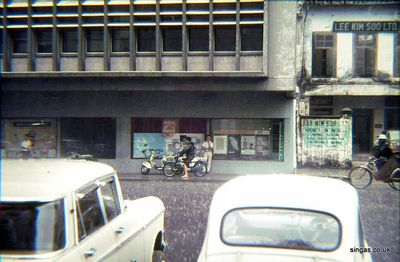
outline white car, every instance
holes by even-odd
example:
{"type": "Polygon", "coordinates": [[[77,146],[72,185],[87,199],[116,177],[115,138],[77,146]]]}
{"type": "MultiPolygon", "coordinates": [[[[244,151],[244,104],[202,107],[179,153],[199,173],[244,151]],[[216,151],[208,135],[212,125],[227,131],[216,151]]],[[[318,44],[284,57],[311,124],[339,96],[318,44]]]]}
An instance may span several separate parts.
{"type": "Polygon", "coordinates": [[[131,201],[123,199],[119,181],[114,169],[108,165],[97,162],[82,160],[1,160],[0,221],[0,262],[21,260],[26,261],[32,260],[49,261],[152,261],[153,255],[164,249],[164,218],[165,208],[163,202],[155,197],[147,197],[131,201]]]}
{"type": "Polygon", "coordinates": [[[348,184],[337,179],[295,175],[250,175],[236,178],[222,185],[215,193],[211,203],[205,239],[198,260],[200,262],[259,261],[371,261],[370,250],[363,236],[358,195],[356,190],[348,184]]]}

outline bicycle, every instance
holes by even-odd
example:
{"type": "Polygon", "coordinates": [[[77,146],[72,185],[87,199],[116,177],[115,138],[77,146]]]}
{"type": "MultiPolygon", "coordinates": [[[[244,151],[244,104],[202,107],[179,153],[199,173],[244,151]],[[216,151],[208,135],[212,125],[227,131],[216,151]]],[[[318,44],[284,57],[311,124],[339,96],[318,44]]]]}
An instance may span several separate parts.
{"type": "MultiPolygon", "coordinates": [[[[171,158],[165,162],[165,163],[162,170],[164,175],[168,177],[173,177],[171,176],[178,175],[183,176],[184,174],[184,164],[185,166],[183,159],[177,155],[173,158],[171,158]]],[[[207,174],[207,163],[202,159],[196,157],[190,162],[188,172],[193,174],[198,177],[201,177],[207,174]]]]}
{"type": "MultiPolygon", "coordinates": [[[[358,166],[351,169],[348,175],[348,179],[351,185],[358,189],[364,189],[372,183],[372,179],[379,180],[379,177],[377,176],[378,170],[376,163],[377,159],[373,157],[369,159],[368,164],[358,166]]],[[[400,191],[400,168],[396,168],[391,174],[388,180],[383,182],[389,184],[389,186],[396,190],[400,191]]]]}

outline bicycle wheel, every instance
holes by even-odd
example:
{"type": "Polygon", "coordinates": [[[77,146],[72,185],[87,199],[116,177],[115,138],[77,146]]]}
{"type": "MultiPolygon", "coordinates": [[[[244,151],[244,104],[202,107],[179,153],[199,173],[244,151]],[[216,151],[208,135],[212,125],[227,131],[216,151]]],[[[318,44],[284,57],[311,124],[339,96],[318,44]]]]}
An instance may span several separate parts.
{"type": "Polygon", "coordinates": [[[162,170],[164,175],[168,177],[171,177],[175,175],[174,164],[172,163],[168,163],[166,164],[165,164],[162,170]]]}
{"type": "Polygon", "coordinates": [[[397,169],[392,175],[389,181],[388,182],[389,186],[398,191],[400,191],[400,169],[397,169]]]}
{"type": "Polygon", "coordinates": [[[363,189],[367,187],[371,184],[372,180],[372,176],[371,171],[361,166],[359,166],[354,168],[350,171],[348,176],[350,184],[356,188],[359,189],[363,189]]]}
{"type": "Polygon", "coordinates": [[[195,176],[200,177],[204,176],[207,172],[207,166],[202,162],[197,162],[192,169],[193,172],[195,176]]]}

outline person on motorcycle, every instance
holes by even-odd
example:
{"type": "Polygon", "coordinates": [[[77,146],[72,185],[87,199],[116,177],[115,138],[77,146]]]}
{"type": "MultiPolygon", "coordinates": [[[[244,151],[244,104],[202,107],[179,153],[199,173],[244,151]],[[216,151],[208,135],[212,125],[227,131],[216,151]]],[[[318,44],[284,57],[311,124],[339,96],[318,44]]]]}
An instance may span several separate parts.
{"type": "Polygon", "coordinates": [[[184,155],[186,155],[186,157],[184,159],[184,164],[185,162],[184,169],[184,176],[183,174],[182,178],[188,178],[188,170],[190,162],[192,161],[195,155],[195,147],[193,143],[191,141],[191,137],[187,136],[186,135],[183,139],[183,143],[184,145],[183,149],[179,152],[178,156],[180,157],[184,155]]]}

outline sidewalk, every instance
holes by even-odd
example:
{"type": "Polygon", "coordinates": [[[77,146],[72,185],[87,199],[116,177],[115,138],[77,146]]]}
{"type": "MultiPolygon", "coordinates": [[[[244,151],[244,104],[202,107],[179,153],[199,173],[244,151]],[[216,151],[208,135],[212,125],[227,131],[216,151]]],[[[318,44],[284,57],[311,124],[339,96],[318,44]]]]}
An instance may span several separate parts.
{"type": "MultiPolygon", "coordinates": [[[[326,177],[337,178],[341,179],[346,180],[349,170],[345,169],[311,168],[296,168],[294,175],[306,175],[326,177]]],[[[118,173],[120,180],[152,180],[167,181],[171,181],[184,180],[178,176],[171,177],[163,176],[161,172],[152,172],[147,175],[143,175],[139,173],[118,173]]],[[[192,174],[189,175],[189,178],[183,181],[188,181],[217,182],[221,182],[228,181],[241,175],[225,174],[213,174],[212,172],[202,177],[197,177],[192,174]]]]}

